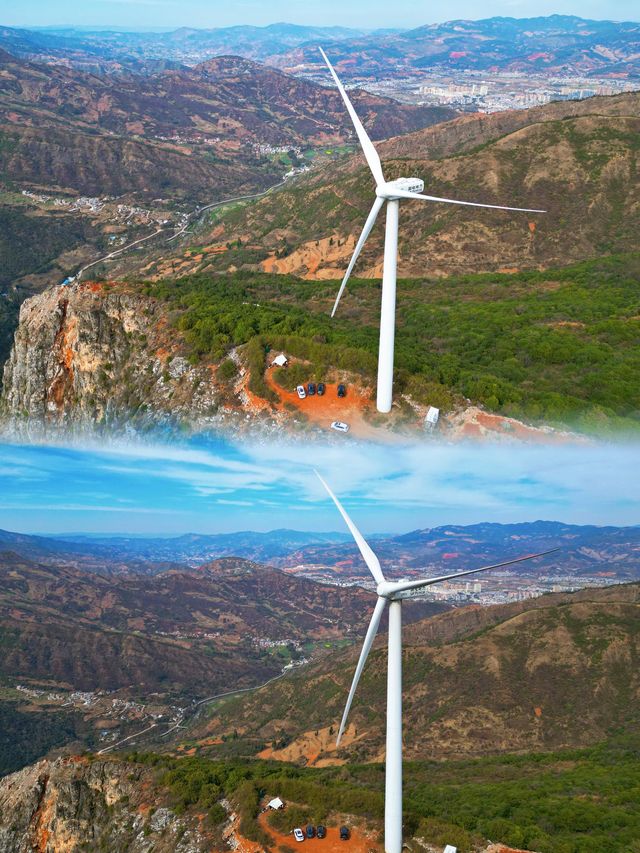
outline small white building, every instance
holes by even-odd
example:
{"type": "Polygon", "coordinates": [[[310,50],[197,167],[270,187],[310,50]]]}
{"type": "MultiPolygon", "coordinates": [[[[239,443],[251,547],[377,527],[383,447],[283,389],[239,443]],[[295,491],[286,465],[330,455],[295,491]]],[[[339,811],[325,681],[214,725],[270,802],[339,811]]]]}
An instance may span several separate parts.
{"type": "Polygon", "coordinates": [[[457,848],[451,845],[447,845],[445,848],[444,853],[457,853],[457,848]]]}
{"type": "Polygon", "coordinates": [[[267,805],[268,809],[279,810],[284,809],[284,802],[278,796],[270,801],[267,805]]]}
{"type": "Polygon", "coordinates": [[[282,353],[273,359],[272,363],[272,367],[285,367],[288,363],[288,358],[282,353]]]}
{"type": "Polygon", "coordinates": [[[425,420],[425,428],[430,431],[433,431],[436,427],[439,421],[440,410],[436,407],[430,406],[426,415],[425,420]]]}

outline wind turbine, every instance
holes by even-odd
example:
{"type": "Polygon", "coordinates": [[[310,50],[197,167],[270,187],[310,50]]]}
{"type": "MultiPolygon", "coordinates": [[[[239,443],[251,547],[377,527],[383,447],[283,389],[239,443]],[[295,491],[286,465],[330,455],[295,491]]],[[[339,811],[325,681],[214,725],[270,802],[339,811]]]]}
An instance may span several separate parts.
{"type": "Polygon", "coordinates": [[[337,739],[338,746],[342,737],[355,693],[369,653],[377,633],[384,610],[389,606],[388,639],[386,744],[385,767],[385,853],[401,853],[402,849],[402,606],[403,600],[420,596],[428,586],[438,583],[522,562],[554,552],[558,549],[527,555],[488,566],[421,580],[391,582],[386,580],[377,557],[324,479],[315,472],[344,519],[376,583],[377,601],[365,638],[343,714],[337,739]]]}
{"type": "Polygon", "coordinates": [[[383,205],[387,202],[381,308],[377,392],[377,410],[386,414],[391,410],[392,402],[394,354],[399,205],[400,199],[415,199],[432,202],[528,213],[546,213],[542,210],[517,208],[463,201],[422,194],[424,183],[421,179],[402,177],[390,182],[386,181],[377,151],[365,130],[344,88],[323,49],[319,48],[342,97],[352,121],[366,160],[376,182],[375,199],[338,292],[331,315],[334,316],[350,275],[383,205]]]}

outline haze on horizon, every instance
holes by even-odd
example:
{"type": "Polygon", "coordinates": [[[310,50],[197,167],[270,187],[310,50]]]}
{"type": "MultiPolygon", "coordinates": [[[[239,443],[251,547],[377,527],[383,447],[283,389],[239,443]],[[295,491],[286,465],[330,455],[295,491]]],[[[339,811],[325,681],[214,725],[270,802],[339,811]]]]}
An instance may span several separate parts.
{"type": "Polygon", "coordinates": [[[525,18],[556,14],[571,15],[599,20],[640,21],[638,0],[493,0],[484,4],[480,16],[478,5],[470,0],[457,0],[440,8],[417,3],[412,0],[399,0],[391,5],[381,0],[354,0],[349,4],[331,0],[320,3],[311,3],[300,0],[273,0],[268,4],[255,0],[234,4],[205,0],[87,0],[82,4],[67,0],[29,0],[18,5],[0,0],[0,25],[26,28],[44,26],[108,27],[139,30],[172,29],[181,27],[208,28],[242,25],[264,26],[281,21],[300,25],[341,26],[360,28],[410,28],[457,19],[476,19],[497,16],[525,18]]]}

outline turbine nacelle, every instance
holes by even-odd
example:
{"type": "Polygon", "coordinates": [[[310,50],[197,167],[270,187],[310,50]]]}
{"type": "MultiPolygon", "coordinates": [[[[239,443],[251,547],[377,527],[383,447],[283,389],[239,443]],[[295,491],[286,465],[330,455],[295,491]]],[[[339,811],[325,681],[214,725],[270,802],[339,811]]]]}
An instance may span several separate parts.
{"type": "Polygon", "coordinates": [[[388,200],[399,199],[407,192],[416,193],[422,193],[424,189],[424,183],[421,179],[413,177],[402,177],[392,181],[386,182],[377,186],[375,192],[378,197],[388,200]]]}
{"type": "MultiPolygon", "coordinates": [[[[404,580],[396,582],[385,581],[378,584],[376,590],[378,597],[389,600],[397,600],[404,597],[403,593],[407,593],[408,589],[408,585],[412,583],[411,581],[404,580]]],[[[426,581],[422,581],[422,585],[428,582],[426,581]]],[[[424,590],[422,588],[420,592],[421,594],[424,590]]]]}

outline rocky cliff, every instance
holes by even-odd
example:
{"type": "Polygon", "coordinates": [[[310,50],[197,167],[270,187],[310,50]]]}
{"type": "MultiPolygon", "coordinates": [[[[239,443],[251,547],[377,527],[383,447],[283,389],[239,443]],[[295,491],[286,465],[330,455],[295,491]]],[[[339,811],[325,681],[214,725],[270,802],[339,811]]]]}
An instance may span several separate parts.
{"type": "Polygon", "coordinates": [[[140,765],[110,760],[68,759],[61,758],[53,761],[44,760],[0,780],[0,853],[74,853],[78,851],[109,851],[113,853],[141,853],[152,849],[157,853],[195,853],[212,847],[196,827],[196,821],[178,817],[167,807],[158,807],[158,792],[150,769],[140,765]]]}
{"type": "Polygon", "coordinates": [[[215,412],[220,400],[208,366],[194,367],[178,353],[174,332],[168,328],[166,315],[157,303],[122,287],[88,283],[53,288],[22,303],[13,349],[4,369],[2,411],[17,421],[23,418],[52,424],[111,423],[125,418],[140,422],[165,418],[195,417],[215,412]]]}

